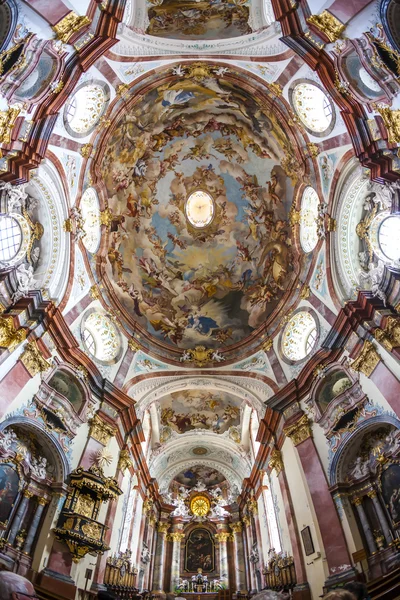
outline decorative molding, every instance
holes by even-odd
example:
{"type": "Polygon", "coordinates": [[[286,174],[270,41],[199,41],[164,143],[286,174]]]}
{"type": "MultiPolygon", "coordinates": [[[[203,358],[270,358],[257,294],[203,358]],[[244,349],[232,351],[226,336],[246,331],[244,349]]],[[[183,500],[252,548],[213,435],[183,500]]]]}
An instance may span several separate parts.
{"type": "Polygon", "coordinates": [[[269,466],[272,471],[274,468],[277,476],[284,470],[284,465],[281,451],[276,448],[274,448],[271,453],[271,456],[269,462],[269,466]]]}
{"type": "Polygon", "coordinates": [[[67,43],[72,36],[78,31],[83,28],[91,24],[91,20],[86,16],[81,16],[77,15],[73,10],[62,19],[58,23],[52,27],[56,34],[57,38],[61,40],[62,42],[67,43]]]}
{"type": "Polygon", "coordinates": [[[400,110],[393,110],[388,107],[383,106],[381,107],[377,107],[376,109],[382,117],[384,124],[388,133],[388,142],[391,144],[395,144],[400,143],[400,110]]]}
{"type": "Polygon", "coordinates": [[[400,318],[398,317],[389,316],[383,329],[377,328],[374,332],[374,336],[377,341],[382,345],[390,352],[396,347],[400,347],[400,318]]]}
{"type": "Polygon", "coordinates": [[[7,110],[0,111],[0,143],[5,144],[11,144],[11,133],[21,109],[20,107],[8,107],[7,110]]]}
{"type": "Polygon", "coordinates": [[[51,368],[50,364],[42,355],[39,349],[35,340],[27,343],[23,352],[20,357],[21,361],[32,377],[39,373],[44,372],[51,368]]]}
{"type": "Polygon", "coordinates": [[[94,439],[103,445],[107,446],[110,440],[116,433],[116,428],[110,425],[104,421],[96,414],[90,421],[91,425],[89,435],[94,439]]]}
{"type": "Polygon", "coordinates": [[[307,20],[308,23],[312,25],[326,36],[330,42],[334,42],[340,38],[346,26],[327,10],[324,10],[323,12],[317,15],[311,15],[307,20]]]}
{"type": "Polygon", "coordinates": [[[300,444],[309,438],[312,437],[311,422],[307,415],[303,414],[301,418],[293,424],[288,426],[284,427],[284,432],[286,436],[290,438],[295,446],[300,444]]]}
{"type": "Polygon", "coordinates": [[[372,373],[380,361],[381,359],[373,344],[365,339],[363,347],[360,353],[356,359],[349,365],[354,371],[362,373],[368,377],[370,377],[372,373]]]}

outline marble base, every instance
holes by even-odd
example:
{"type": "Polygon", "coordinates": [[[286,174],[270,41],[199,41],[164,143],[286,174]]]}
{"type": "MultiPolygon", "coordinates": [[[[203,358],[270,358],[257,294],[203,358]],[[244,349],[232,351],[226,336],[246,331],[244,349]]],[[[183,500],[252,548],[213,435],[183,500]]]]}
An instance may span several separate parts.
{"type": "Polygon", "coordinates": [[[333,588],[337,587],[347,582],[355,580],[359,575],[358,571],[354,568],[350,568],[330,576],[326,579],[323,590],[324,594],[333,588]]]}
{"type": "Polygon", "coordinates": [[[37,574],[34,584],[42,588],[47,592],[53,593],[57,595],[57,598],[61,598],[64,600],[75,600],[76,592],[77,589],[74,581],[71,577],[56,572],[50,569],[46,569],[37,574]]]}
{"type": "Polygon", "coordinates": [[[305,582],[307,583],[298,584],[294,587],[292,596],[293,600],[311,600],[311,593],[310,588],[308,582],[305,582]]]}

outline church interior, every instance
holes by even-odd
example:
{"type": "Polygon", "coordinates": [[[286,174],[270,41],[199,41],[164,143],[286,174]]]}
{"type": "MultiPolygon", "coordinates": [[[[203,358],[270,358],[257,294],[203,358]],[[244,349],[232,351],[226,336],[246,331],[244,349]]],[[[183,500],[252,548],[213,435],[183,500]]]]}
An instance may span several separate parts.
{"type": "Polygon", "coordinates": [[[367,584],[370,600],[400,599],[400,0],[0,0],[0,569],[27,577],[41,600],[93,600],[105,592],[118,599],[247,600],[263,589],[285,592],[292,600],[313,600],[354,580],[367,584]]]}

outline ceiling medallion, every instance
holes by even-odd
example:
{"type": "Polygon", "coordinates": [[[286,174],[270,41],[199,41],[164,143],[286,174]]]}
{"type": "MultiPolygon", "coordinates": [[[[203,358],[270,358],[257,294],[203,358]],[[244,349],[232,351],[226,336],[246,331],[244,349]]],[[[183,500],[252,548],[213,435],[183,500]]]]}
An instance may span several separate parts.
{"type": "Polygon", "coordinates": [[[197,190],[190,195],[186,201],[185,210],[186,218],[192,226],[199,229],[207,227],[213,220],[215,210],[214,201],[210,194],[202,190],[197,190]]]}
{"type": "Polygon", "coordinates": [[[211,506],[210,501],[207,496],[201,495],[197,495],[192,498],[190,505],[190,509],[192,513],[196,516],[201,517],[205,517],[209,511],[211,506]]]}
{"type": "Polygon", "coordinates": [[[206,448],[202,447],[197,447],[192,449],[192,453],[195,455],[206,455],[208,452],[206,448]]]}

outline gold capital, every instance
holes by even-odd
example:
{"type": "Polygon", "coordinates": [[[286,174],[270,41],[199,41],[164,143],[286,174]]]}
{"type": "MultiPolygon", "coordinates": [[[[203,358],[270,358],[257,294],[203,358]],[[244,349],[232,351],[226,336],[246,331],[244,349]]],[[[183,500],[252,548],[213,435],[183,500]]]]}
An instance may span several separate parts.
{"type": "Polygon", "coordinates": [[[248,515],[244,515],[242,519],[243,523],[245,526],[249,526],[251,522],[251,520],[249,516],[248,515]]]}
{"type": "Polygon", "coordinates": [[[26,330],[21,328],[17,329],[14,325],[14,320],[12,316],[4,317],[0,317],[0,347],[8,348],[11,353],[20,343],[26,339],[26,330]]]}
{"type": "Polygon", "coordinates": [[[305,413],[300,419],[293,424],[284,427],[284,432],[287,437],[290,437],[294,445],[296,446],[300,444],[312,436],[311,423],[307,415],[305,413]]]}
{"type": "Polygon", "coordinates": [[[325,10],[323,12],[317,15],[311,15],[307,20],[307,22],[313,25],[317,29],[323,33],[327,37],[330,42],[335,42],[341,35],[345,28],[345,25],[340,21],[332,14],[329,11],[325,10]]]}
{"type": "Polygon", "coordinates": [[[109,424],[104,421],[96,414],[90,421],[90,431],[89,433],[91,437],[100,443],[104,446],[108,445],[110,438],[114,436],[116,432],[116,428],[109,424]]]}
{"type": "Polygon", "coordinates": [[[220,532],[214,535],[215,539],[220,543],[222,543],[227,542],[227,541],[230,537],[231,534],[228,532],[220,532]]]}
{"type": "Polygon", "coordinates": [[[11,141],[11,133],[21,109],[16,107],[10,107],[6,110],[0,111],[0,143],[9,144],[11,141]]]}
{"type": "Polygon", "coordinates": [[[46,506],[44,505],[48,504],[49,500],[43,497],[38,497],[37,499],[37,503],[42,506],[46,506]]]}
{"type": "Polygon", "coordinates": [[[381,359],[373,344],[367,340],[366,340],[360,353],[356,359],[352,362],[350,366],[354,371],[363,373],[369,378],[380,361],[381,359]]]}
{"type": "Polygon", "coordinates": [[[180,543],[185,538],[185,534],[181,532],[173,532],[169,534],[169,538],[174,542],[178,542],[180,543]]]}
{"type": "Polygon", "coordinates": [[[29,499],[33,497],[33,492],[29,490],[25,489],[23,493],[24,497],[29,499]]]}
{"type": "Polygon", "coordinates": [[[357,497],[353,499],[352,502],[355,506],[359,506],[362,505],[362,497],[357,497]]]}
{"type": "Polygon", "coordinates": [[[39,373],[44,372],[51,368],[50,363],[46,360],[45,360],[40,351],[35,340],[27,343],[23,352],[20,357],[20,359],[31,376],[32,377],[39,373]]]}
{"type": "Polygon", "coordinates": [[[241,533],[243,529],[243,527],[242,522],[238,521],[239,522],[232,523],[230,524],[230,528],[233,534],[234,533],[241,533]]]}
{"type": "Polygon", "coordinates": [[[377,107],[376,111],[377,110],[381,116],[384,122],[384,124],[388,133],[388,142],[396,144],[400,142],[400,110],[393,110],[388,107],[382,107],[377,107]]]}
{"type": "Polygon", "coordinates": [[[86,16],[81,16],[77,15],[74,11],[71,11],[53,27],[53,29],[58,37],[62,42],[67,43],[74,33],[75,33],[84,27],[91,24],[91,20],[86,16]]]}
{"type": "Polygon", "coordinates": [[[118,469],[124,473],[125,473],[126,469],[130,469],[133,465],[132,459],[131,459],[129,451],[126,449],[124,449],[120,451],[120,452],[118,464],[118,469]]]}
{"type": "Polygon", "coordinates": [[[163,535],[166,535],[170,527],[170,523],[164,522],[159,522],[157,526],[157,531],[163,535]]]}

